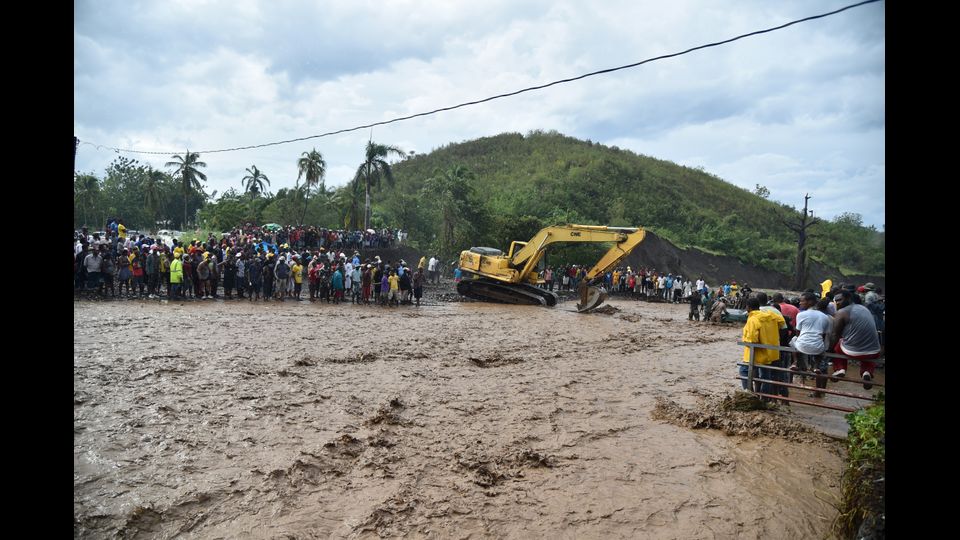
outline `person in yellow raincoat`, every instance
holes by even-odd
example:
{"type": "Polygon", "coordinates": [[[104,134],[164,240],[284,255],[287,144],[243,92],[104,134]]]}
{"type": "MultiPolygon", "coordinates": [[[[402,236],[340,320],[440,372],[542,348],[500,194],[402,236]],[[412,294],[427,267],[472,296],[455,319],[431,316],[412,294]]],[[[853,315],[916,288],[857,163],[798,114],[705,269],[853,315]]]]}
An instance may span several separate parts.
{"type": "MultiPolygon", "coordinates": [[[[786,324],[780,312],[761,310],[759,298],[752,296],[747,301],[748,316],[742,334],[742,342],[747,343],[757,343],[768,345],[779,346],[780,342],[779,331],[781,324],[786,324]]],[[[768,380],[780,380],[775,371],[764,368],[780,358],[779,350],[760,348],[754,348],[754,359],[757,370],[755,377],[768,380]]],[[[770,394],[776,393],[776,388],[771,384],[762,382],[760,392],[770,394]]],[[[743,362],[748,364],[750,357],[750,347],[744,347],[743,362]]],[[[740,376],[747,377],[749,372],[749,366],[739,366],[740,376]]],[[[747,389],[747,380],[741,380],[743,389],[747,389]]]]}
{"type": "Polygon", "coordinates": [[[832,287],[832,279],[825,279],[820,285],[822,290],[821,294],[821,298],[825,298],[828,294],[832,287]]]}

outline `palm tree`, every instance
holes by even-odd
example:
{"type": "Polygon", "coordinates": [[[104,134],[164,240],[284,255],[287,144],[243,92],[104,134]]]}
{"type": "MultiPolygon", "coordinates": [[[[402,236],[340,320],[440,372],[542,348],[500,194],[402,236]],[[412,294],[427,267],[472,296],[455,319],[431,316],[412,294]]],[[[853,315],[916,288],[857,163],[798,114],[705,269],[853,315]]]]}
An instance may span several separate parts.
{"type": "Polygon", "coordinates": [[[268,185],[270,184],[270,180],[253,164],[252,169],[247,167],[246,172],[249,174],[241,179],[245,186],[245,193],[250,194],[251,198],[255,198],[264,192],[264,181],[268,185]]]}
{"type": "Polygon", "coordinates": [[[153,170],[149,170],[144,178],[143,189],[144,203],[149,213],[151,220],[149,228],[152,230],[155,227],[157,214],[157,209],[162,199],[161,191],[164,174],[162,171],[153,170]]]}
{"type": "Polygon", "coordinates": [[[337,211],[343,225],[349,229],[358,229],[362,223],[362,216],[361,216],[363,192],[360,184],[356,182],[348,182],[347,184],[338,188],[331,194],[330,203],[337,211]]]}
{"type": "Polygon", "coordinates": [[[365,155],[367,160],[358,168],[354,181],[358,183],[363,181],[365,196],[364,229],[369,228],[371,210],[370,197],[371,187],[378,187],[382,178],[386,179],[389,185],[393,187],[394,181],[391,169],[385,158],[392,153],[401,158],[406,156],[403,150],[397,147],[373,143],[372,140],[367,143],[365,155]]]}
{"type": "Polygon", "coordinates": [[[199,182],[198,178],[203,181],[207,180],[207,176],[196,168],[206,168],[206,163],[198,161],[199,157],[199,153],[192,153],[187,150],[185,157],[178,155],[171,156],[177,161],[166,162],[165,166],[170,167],[177,167],[173,177],[180,180],[182,188],[184,207],[184,216],[183,227],[186,228],[187,218],[187,204],[189,195],[194,192],[198,191],[202,191],[203,186],[199,182]]]}
{"type": "Polygon", "coordinates": [[[325,191],[325,187],[323,183],[323,179],[325,175],[326,164],[321,154],[315,148],[310,152],[303,152],[302,157],[298,161],[298,165],[299,173],[297,181],[299,181],[302,176],[306,176],[304,209],[299,223],[302,225],[307,207],[309,194],[311,187],[320,184],[320,191],[325,191]]]}

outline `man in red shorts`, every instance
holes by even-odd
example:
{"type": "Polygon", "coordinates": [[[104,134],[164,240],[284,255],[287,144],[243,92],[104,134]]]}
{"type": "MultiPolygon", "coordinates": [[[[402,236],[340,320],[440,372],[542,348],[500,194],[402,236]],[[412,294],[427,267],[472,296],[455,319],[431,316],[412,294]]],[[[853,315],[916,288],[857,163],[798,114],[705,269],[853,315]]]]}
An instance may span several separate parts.
{"type": "MultiPolygon", "coordinates": [[[[872,314],[867,308],[853,301],[852,292],[842,288],[833,298],[837,308],[830,336],[830,349],[837,353],[846,355],[860,361],[860,370],[864,389],[871,389],[875,362],[869,361],[879,357],[881,350],[876,325],[872,314]]],[[[847,365],[847,359],[833,359],[833,380],[844,376],[847,365]]]]}

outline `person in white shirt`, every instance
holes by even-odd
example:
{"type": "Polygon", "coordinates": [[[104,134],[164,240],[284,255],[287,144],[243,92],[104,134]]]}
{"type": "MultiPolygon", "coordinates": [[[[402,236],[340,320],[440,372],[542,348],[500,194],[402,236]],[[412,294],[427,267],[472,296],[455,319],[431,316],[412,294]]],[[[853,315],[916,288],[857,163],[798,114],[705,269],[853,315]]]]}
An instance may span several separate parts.
{"type": "Polygon", "coordinates": [[[437,283],[438,281],[437,273],[436,269],[438,260],[435,256],[432,256],[428,263],[428,270],[431,283],[437,283]]]}
{"type": "MultiPolygon", "coordinates": [[[[801,294],[799,305],[801,311],[797,315],[795,325],[798,335],[791,339],[790,345],[803,355],[804,370],[810,369],[817,374],[816,381],[816,388],[826,388],[827,378],[826,374],[828,361],[823,355],[827,350],[828,345],[827,340],[832,326],[832,317],[823,312],[816,309],[818,299],[813,293],[805,292],[801,294]]],[[[816,391],[808,397],[823,397],[823,392],[816,391]]],[[[796,362],[790,365],[790,369],[795,370],[800,369],[796,362]]]]}

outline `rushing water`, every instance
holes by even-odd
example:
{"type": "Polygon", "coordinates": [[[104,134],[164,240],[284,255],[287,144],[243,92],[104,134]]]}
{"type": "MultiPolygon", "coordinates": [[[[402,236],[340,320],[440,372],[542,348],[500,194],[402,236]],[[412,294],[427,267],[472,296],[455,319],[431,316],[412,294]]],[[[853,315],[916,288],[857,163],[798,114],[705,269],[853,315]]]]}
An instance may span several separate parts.
{"type": "Polygon", "coordinates": [[[611,300],[619,313],[579,315],[569,302],[552,309],[472,303],[442,303],[417,308],[208,301],[185,304],[129,301],[75,304],[74,433],[75,536],[166,538],[365,537],[411,535],[416,537],[711,538],[824,538],[836,511],[824,500],[838,495],[842,455],[836,443],[767,437],[745,438],[708,430],[692,430],[650,418],[657,397],[694,408],[703,398],[736,390],[739,329],[687,322],[685,306],[611,300]]]}

